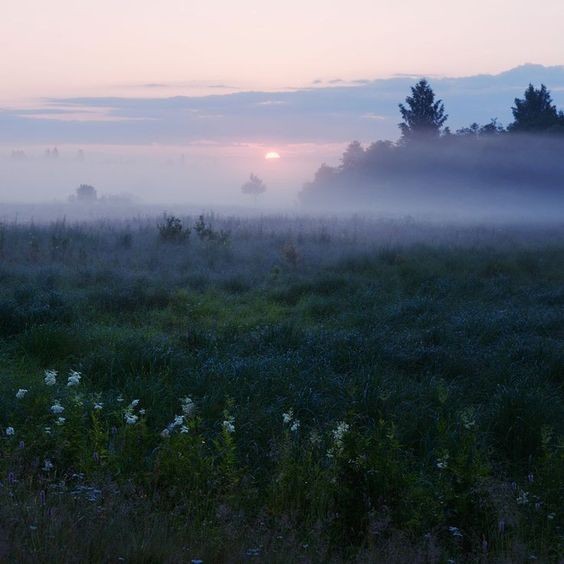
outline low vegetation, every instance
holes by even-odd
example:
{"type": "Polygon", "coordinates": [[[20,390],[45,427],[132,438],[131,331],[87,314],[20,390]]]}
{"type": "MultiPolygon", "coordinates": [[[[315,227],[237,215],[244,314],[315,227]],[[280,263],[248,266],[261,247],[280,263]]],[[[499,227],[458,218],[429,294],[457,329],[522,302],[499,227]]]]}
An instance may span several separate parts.
{"type": "Polygon", "coordinates": [[[564,315],[564,232],[561,227],[443,227],[411,221],[329,220],[279,217],[257,219],[202,217],[87,224],[5,225],[0,229],[0,475],[0,559],[11,562],[188,562],[192,561],[337,562],[557,561],[562,558],[564,315]],[[198,237],[181,237],[189,227],[198,237]]]}

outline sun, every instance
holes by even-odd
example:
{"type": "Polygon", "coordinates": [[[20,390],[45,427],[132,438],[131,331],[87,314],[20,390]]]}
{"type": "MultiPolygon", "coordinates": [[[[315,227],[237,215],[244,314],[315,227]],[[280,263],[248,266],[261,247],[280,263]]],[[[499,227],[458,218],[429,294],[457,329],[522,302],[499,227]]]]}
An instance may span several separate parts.
{"type": "Polygon", "coordinates": [[[270,151],[265,154],[265,159],[268,160],[272,160],[279,159],[281,158],[279,153],[275,151],[270,151]]]}

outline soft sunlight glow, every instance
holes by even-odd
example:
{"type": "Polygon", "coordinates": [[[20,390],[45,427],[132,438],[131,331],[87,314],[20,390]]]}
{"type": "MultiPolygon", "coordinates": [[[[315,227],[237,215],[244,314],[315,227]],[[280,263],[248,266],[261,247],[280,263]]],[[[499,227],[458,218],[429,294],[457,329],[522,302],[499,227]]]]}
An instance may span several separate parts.
{"type": "Polygon", "coordinates": [[[280,155],[278,152],[272,151],[267,153],[266,152],[265,159],[267,160],[280,159],[280,155]]]}

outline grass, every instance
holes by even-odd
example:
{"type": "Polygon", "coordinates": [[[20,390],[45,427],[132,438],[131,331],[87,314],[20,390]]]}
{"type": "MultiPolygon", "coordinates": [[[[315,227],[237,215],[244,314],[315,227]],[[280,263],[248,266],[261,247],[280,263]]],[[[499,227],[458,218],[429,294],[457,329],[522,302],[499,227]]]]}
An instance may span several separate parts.
{"type": "Polygon", "coordinates": [[[83,224],[5,225],[0,270],[0,499],[0,558],[10,561],[129,562],[241,561],[408,562],[559,560],[562,556],[564,317],[564,235],[562,228],[441,226],[411,222],[269,218],[210,218],[207,225],[222,231],[222,238],[188,238],[170,243],[160,241],[156,220],[83,224]],[[59,372],[55,386],[43,383],[47,368],[59,372]],[[78,386],[66,386],[71,369],[83,375],[78,386]],[[57,400],[65,412],[51,412],[57,400]],[[182,397],[193,401],[183,412],[182,397]]]}

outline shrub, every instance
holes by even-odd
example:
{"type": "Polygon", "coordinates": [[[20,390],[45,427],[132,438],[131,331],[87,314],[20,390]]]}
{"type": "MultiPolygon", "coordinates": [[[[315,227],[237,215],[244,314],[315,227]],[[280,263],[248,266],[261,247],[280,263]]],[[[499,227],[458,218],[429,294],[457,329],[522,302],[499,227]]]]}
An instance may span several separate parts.
{"type": "Polygon", "coordinates": [[[158,230],[161,241],[169,243],[180,243],[185,241],[189,238],[191,230],[183,226],[181,219],[175,216],[164,214],[163,222],[158,224],[158,230]]]}

